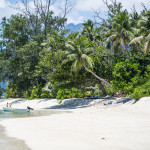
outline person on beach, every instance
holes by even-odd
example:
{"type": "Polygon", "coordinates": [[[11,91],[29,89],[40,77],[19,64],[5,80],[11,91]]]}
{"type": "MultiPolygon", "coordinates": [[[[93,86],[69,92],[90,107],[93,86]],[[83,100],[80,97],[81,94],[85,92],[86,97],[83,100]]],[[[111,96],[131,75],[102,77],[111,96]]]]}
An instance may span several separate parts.
{"type": "Polygon", "coordinates": [[[12,105],[11,103],[10,106],[8,102],[7,101],[6,107],[11,107],[12,105]]]}

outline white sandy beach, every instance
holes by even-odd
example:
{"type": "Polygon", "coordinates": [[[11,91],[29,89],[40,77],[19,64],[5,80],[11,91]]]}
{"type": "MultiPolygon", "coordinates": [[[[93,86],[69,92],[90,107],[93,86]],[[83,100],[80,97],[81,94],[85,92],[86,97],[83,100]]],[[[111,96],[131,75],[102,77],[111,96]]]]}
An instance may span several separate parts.
{"type": "MultiPolygon", "coordinates": [[[[146,97],[141,99],[140,101],[134,104],[130,103],[112,105],[108,107],[100,105],[97,101],[91,101],[86,104],[90,107],[73,107],[73,109],[66,109],[72,112],[68,113],[55,114],[47,116],[38,117],[22,118],[9,119],[1,121],[0,124],[7,128],[6,129],[8,136],[15,137],[19,139],[24,140],[27,145],[33,150],[92,150],[150,150],[150,97],[146,97]]],[[[19,101],[13,104],[13,107],[19,108],[23,108],[27,106],[32,107],[36,109],[47,108],[57,105],[57,100],[53,99],[54,100],[41,100],[25,101],[23,102],[19,101]]],[[[0,103],[0,108],[6,105],[6,101],[12,102],[16,101],[13,99],[11,100],[5,100],[0,103]]],[[[67,108],[71,108],[71,101],[68,106],[67,108]]]]}

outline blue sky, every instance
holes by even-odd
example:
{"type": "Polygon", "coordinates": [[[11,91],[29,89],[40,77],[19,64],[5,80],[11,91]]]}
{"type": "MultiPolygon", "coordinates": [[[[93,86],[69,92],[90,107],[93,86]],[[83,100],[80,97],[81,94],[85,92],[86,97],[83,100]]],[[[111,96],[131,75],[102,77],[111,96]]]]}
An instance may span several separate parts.
{"type": "MultiPolygon", "coordinates": [[[[71,13],[68,16],[68,23],[73,23],[78,24],[76,23],[81,23],[88,19],[93,19],[93,14],[94,16],[93,10],[101,9],[99,10],[104,11],[106,10],[105,4],[104,6],[103,0],[74,0],[75,2],[74,8],[73,8],[71,13]]],[[[22,0],[0,0],[0,19],[1,21],[2,17],[6,17],[9,18],[12,14],[16,14],[17,12],[16,10],[11,8],[10,6],[13,6],[15,2],[19,2],[22,0]]],[[[142,1],[149,10],[150,8],[150,0],[117,0],[118,2],[122,2],[123,6],[130,11],[131,11],[132,6],[135,5],[136,9],[140,12],[143,8],[141,5],[141,3],[142,1]]],[[[55,12],[58,13],[59,11],[58,7],[59,7],[63,0],[56,0],[55,4],[53,5],[51,9],[55,12]]],[[[102,16],[104,15],[103,13],[102,16]]]]}

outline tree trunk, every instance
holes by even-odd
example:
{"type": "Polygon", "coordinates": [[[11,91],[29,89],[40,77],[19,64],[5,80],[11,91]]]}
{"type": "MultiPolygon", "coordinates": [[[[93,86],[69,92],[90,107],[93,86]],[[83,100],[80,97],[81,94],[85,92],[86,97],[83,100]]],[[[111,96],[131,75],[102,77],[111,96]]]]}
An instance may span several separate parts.
{"type": "Polygon", "coordinates": [[[86,67],[84,66],[86,70],[87,71],[91,73],[93,75],[99,80],[105,83],[110,86],[111,86],[111,84],[102,78],[101,78],[98,76],[93,72],[86,67]]]}
{"type": "Polygon", "coordinates": [[[86,71],[90,72],[91,74],[95,76],[99,81],[100,79],[100,83],[101,81],[105,83],[111,87],[112,87],[113,90],[115,94],[116,93],[114,89],[111,84],[102,78],[101,78],[95,74],[95,73],[90,70],[84,65],[83,66],[85,67],[86,71]]]}
{"type": "Polygon", "coordinates": [[[108,95],[107,94],[106,90],[105,90],[104,86],[100,80],[97,80],[99,84],[104,96],[108,95]]]}

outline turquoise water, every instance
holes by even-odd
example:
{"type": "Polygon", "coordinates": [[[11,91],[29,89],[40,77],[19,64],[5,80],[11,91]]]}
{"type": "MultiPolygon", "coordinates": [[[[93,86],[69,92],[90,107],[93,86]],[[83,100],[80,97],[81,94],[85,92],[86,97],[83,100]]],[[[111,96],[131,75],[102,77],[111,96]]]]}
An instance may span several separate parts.
{"type": "MultiPolygon", "coordinates": [[[[0,150],[31,150],[22,140],[11,137],[8,137],[5,133],[5,128],[1,126],[0,127],[0,150]]],[[[62,112],[64,111],[47,110],[34,110],[27,113],[22,113],[18,114],[20,113],[7,112],[3,112],[3,110],[0,110],[0,121],[5,120],[3,119],[17,118],[34,117],[41,116],[45,116],[55,114],[63,113],[66,111],[62,112]]]]}
{"type": "Polygon", "coordinates": [[[30,112],[24,113],[19,113],[9,112],[5,112],[2,110],[0,110],[0,119],[16,118],[33,117],[41,116],[45,116],[49,115],[62,113],[62,111],[48,110],[31,110],[30,112]]]}

